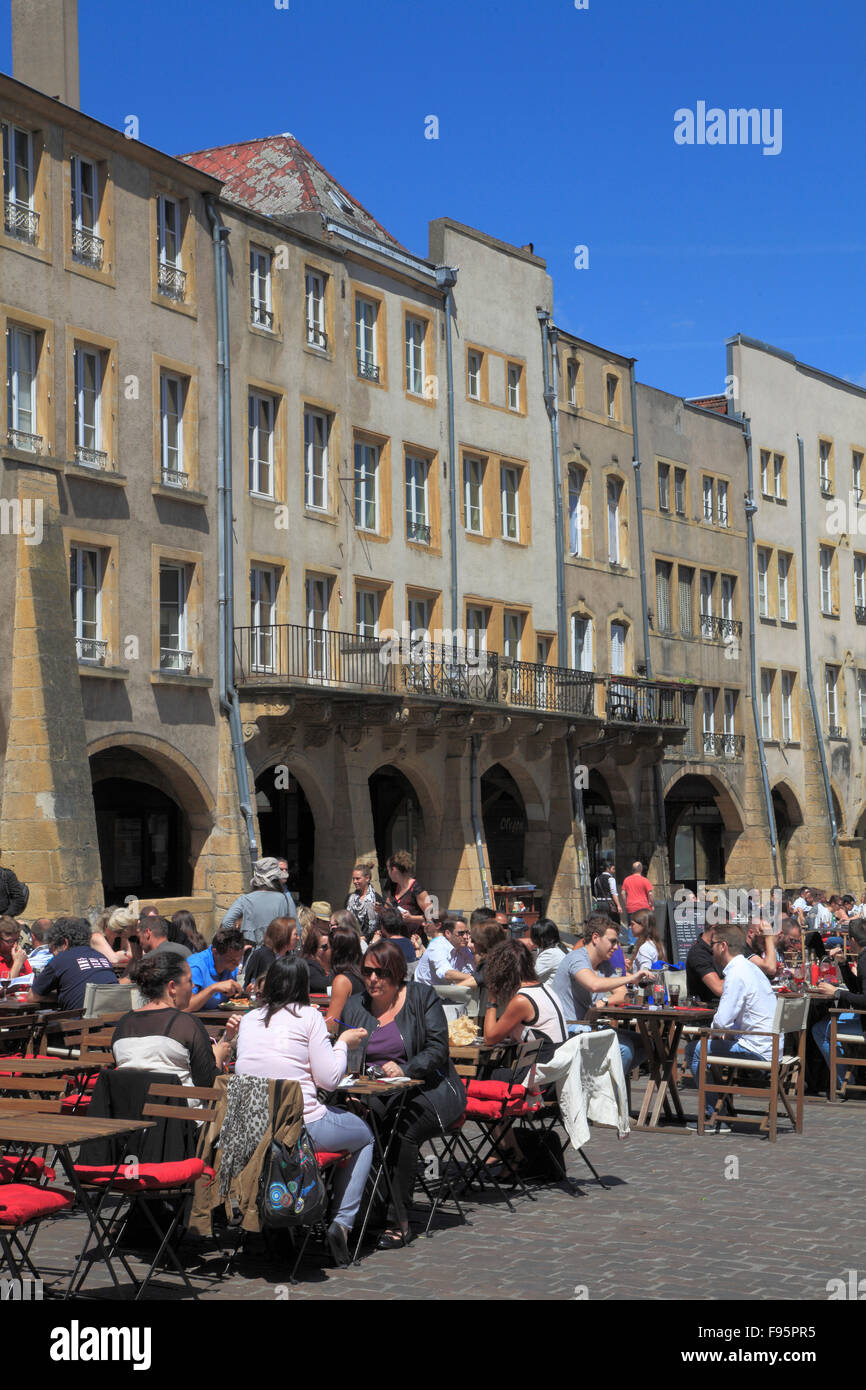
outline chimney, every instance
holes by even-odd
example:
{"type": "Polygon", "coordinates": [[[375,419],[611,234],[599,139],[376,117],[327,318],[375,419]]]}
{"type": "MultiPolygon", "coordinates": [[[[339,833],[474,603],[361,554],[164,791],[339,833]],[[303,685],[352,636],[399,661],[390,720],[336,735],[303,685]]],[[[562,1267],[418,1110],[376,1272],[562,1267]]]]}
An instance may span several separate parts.
{"type": "Polygon", "coordinates": [[[70,106],[80,110],[77,0],[12,0],[12,38],[13,72],[15,79],[70,106]]]}

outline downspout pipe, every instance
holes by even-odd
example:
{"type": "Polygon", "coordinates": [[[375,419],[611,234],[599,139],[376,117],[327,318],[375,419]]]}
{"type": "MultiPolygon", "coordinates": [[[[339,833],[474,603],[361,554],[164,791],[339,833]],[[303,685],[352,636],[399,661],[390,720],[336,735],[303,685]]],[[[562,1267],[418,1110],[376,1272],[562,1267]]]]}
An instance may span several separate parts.
{"type": "Polygon", "coordinates": [[[837,884],[842,884],[838,850],[838,828],[834,813],[831,786],[812,672],[808,575],[809,571],[807,531],[805,505],[805,467],[803,438],[797,433],[799,471],[801,550],[801,563],[804,621],[805,660],[808,691],[822,772],[827,810],[831,831],[831,843],[837,884]]]}
{"type": "Polygon", "coordinates": [[[452,338],[452,321],[454,314],[453,288],[457,280],[457,268],[443,265],[436,267],[436,283],[444,292],[446,348],[448,438],[449,460],[450,536],[450,548],[451,622],[452,640],[456,648],[459,625],[458,553],[458,504],[454,386],[452,338]]]}
{"type": "MultiPolygon", "coordinates": [[[[633,444],[633,467],[637,526],[643,648],[647,679],[652,679],[652,661],[649,630],[645,542],[643,519],[642,481],[639,439],[635,368],[635,360],[631,358],[629,367],[633,444]]],[[[667,851],[667,837],[661,769],[658,762],[654,762],[652,770],[655,808],[656,836],[661,861],[664,901],[668,900],[670,892],[667,851]]]]}
{"type": "Polygon", "coordinates": [[[221,713],[228,716],[239,808],[246,827],[250,864],[254,864],[258,857],[240,715],[239,702],[232,671],[234,624],[233,573],[231,406],[227,272],[226,253],[228,230],[221,221],[213,197],[205,199],[211,228],[214,254],[217,322],[218,490],[217,530],[218,548],[218,634],[219,704],[221,713]]]}
{"type": "Polygon", "coordinates": [[[755,579],[756,553],[754,543],[754,516],[758,510],[754,497],[754,480],[752,438],[749,419],[744,414],[741,418],[747,459],[747,492],[744,500],[747,532],[748,575],[749,653],[749,673],[752,708],[770,840],[774,879],[774,883],[780,883],[780,878],[776,824],[767,768],[766,753],[762,732],[757,681],[755,579]]]}
{"type": "Polygon", "coordinates": [[[479,808],[479,782],[478,759],[479,736],[472,733],[470,743],[471,816],[485,907],[492,907],[493,903],[484,858],[484,845],[479,808]]]}

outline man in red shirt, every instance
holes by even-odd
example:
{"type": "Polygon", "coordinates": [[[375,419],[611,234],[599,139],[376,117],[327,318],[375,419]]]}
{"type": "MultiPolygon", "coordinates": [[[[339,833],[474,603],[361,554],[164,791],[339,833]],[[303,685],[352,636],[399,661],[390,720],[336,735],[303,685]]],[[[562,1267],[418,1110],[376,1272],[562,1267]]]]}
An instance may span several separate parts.
{"type": "Polygon", "coordinates": [[[18,945],[20,927],[14,919],[0,916],[0,979],[6,980],[32,976],[32,969],[27,959],[26,951],[18,945]]]}
{"type": "Polygon", "coordinates": [[[643,866],[641,862],[637,861],[632,864],[632,873],[623,880],[621,887],[624,905],[630,922],[637,912],[646,910],[654,911],[654,900],[652,883],[643,874],[643,866]]]}

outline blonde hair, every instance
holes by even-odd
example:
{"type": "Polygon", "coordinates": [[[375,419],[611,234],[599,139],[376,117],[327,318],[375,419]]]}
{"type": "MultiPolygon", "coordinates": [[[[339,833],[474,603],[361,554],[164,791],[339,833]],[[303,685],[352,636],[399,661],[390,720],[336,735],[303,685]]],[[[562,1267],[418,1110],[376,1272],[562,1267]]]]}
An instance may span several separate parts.
{"type": "Polygon", "coordinates": [[[302,935],[305,936],[309,928],[313,926],[318,920],[316,915],[309,906],[300,906],[297,910],[297,918],[299,929],[302,935]]]}

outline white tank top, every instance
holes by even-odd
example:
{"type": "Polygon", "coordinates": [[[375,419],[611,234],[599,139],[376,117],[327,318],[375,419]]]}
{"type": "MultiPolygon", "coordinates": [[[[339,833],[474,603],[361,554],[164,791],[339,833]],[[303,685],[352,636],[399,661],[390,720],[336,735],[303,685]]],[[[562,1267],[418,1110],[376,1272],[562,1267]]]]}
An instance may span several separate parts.
{"type": "Polygon", "coordinates": [[[567,1034],[566,1022],[560,1005],[544,985],[523,987],[517,993],[528,999],[535,1009],[536,1017],[525,1025],[525,1036],[546,1037],[556,1046],[565,1041],[567,1034]]]}

